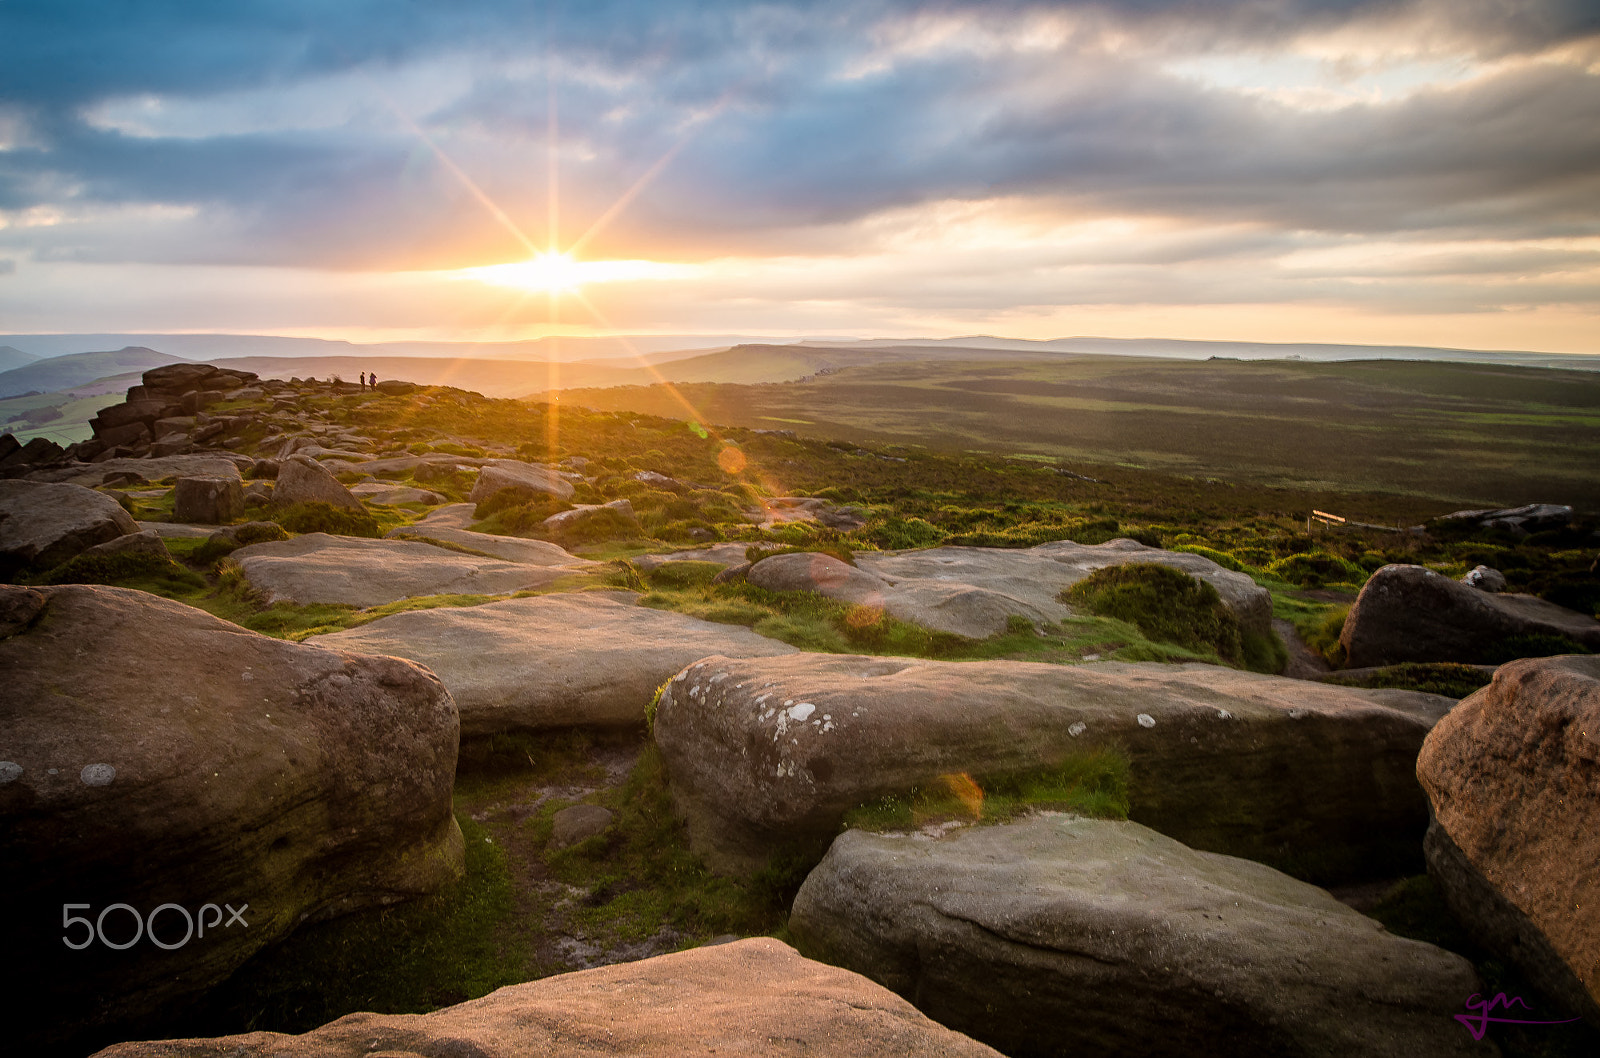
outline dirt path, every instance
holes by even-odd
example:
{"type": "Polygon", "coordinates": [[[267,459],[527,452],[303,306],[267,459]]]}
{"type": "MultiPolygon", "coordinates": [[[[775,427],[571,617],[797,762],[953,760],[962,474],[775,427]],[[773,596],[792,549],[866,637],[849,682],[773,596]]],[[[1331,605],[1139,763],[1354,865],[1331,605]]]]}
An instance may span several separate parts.
{"type": "Polygon", "coordinates": [[[1291,621],[1275,617],[1272,627],[1280,636],[1289,652],[1289,661],[1280,675],[1294,679],[1315,680],[1332,671],[1331,666],[1302,640],[1291,621]]]}

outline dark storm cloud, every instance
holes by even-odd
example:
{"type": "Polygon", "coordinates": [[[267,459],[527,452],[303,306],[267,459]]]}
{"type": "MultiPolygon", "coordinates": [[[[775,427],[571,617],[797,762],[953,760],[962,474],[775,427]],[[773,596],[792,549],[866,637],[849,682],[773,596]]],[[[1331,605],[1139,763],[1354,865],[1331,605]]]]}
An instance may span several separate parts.
{"type": "Polygon", "coordinates": [[[413,116],[442,141],[460,129],[488,134],[450,150],[493,198],[521,217],[540,215],[547,56],[555,56],[564,142],[583,154],[563,167],[563,199],[576,217],[593,217],[669,150],[681,151],[617,229],[690,249],[736,244],[750,233],[848,223],[884,210],[947,199],[1029,195],[1083,208],[1337,232],[1428,230],[1507,237],[1592,232],[1600,169],[1600,79],[1573,65],[1517,68],[1460,88],[1422,92],[1401,103],[1309,112],[1186,80],[1162,69],[1164,55],[1275,42],[1334,27],[1424,18],[1486,57],[1535,52],[1600,31],[1600,13],[1586,0],[1122,0],[1093,3],[738,2],[681,4],[624,0],[579,4],[438,0],[73,2],[0,3],[0,101],[24,131],[0,157],[0,209],[171,206],[193,210],[191,218],[115,236],[102,224],[11,228],[4,240],[48,257],[318,264],[346,267],[418,262],[442,239],[471,230],[516,251],[468,192],[432,161],[418,178],[419,141],[399,124],[145,137],[95,123],[97,105],[148,95],[203,103],[228,93],[267,92],[354,70],[380,78],[419,63],[464,56],[478,71],[474,87],[413,116]],[[1080,19],[1063,50],[990,57],[957,48],[898,56],[885,69],[840,76],[880,35],[912,21],[965,17],[981,30],[1065,13],[1080,19]],[[1152,54],[1110,55],[1088,46],[1097,26],[1116,26],[1151,42],[1152,54]]]}

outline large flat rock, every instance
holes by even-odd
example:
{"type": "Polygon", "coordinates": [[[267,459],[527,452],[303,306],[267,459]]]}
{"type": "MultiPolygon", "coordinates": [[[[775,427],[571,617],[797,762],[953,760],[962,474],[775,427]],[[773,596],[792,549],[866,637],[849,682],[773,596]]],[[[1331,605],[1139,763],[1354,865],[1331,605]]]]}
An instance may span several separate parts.
{"type": "Polygon", "coordinates": [[[1428,737],[1418,763],[1418,775],[1432,803],[1436,818],[1427,838],[1428,866],[1456,915],[1483,945],[1514,964],[1548,994],[1564,1002],[1572,1012],[1600,1026],[1600,657],[1569,656],[1511,662],[1498,669],[1492,683],[1462,702],[1428,737]]]}
{"type": "Polygon", "coordinates": [[[490,459],[485,461],[469,497],[472,503],[480,503],[506,488],[516,488],[552,495],[561,500],[569,500],[574,493],[574,486],[562,476],[557,468],[510,459],[490,459]]]}
{"type": "Polygon", "coordinates": [[[450,807],[458,742],[458,714],[443,685],[428,671],[401,659],[364,656],[267,638],[176,602],[128,589],[74,585],[51,588],[0,588],[0,666],[7,688],[0,696],[0,861],[0,902],[8,909],[6,960],[21,972],[5,987],[12,1009],[32,1012],[11,1022],[6,1043],[19,1054],[137,1028],[178,1008],[302,922],[426,893],[461,876],[464,844],[450,807]],[[145,918],[165,904],[178,904],[155,919],[159,947],[146,935],[122,951],[107,946],[134,938],[133,911],[145,918]],[[87,906],[67,912],[99,923],[105,937],[73,951],[90,926],[63,927],[63,902],[87,906]],[[201,912],[205,904],[249,909],[229,929],[225,913],[201,912]],[[185,911],[208,927],[185,942],[185,911]]]}
{"type": "Polygon", "coordinates": [[[1063,540],[1025,549],[942,547],[914,551],[857,553],[854,569],[826,555],[781,555],[759,561],[747,574],[752,583],[774,590],[809,590],[855,604],[879,607],[893,616],[929,628],[978,639],[1006,631],[1008,617],[1022,616],[1037,624],[1057,623],[1074,614],[1072,608],[1058,601],[1061,593],[1101,568],[1139,561],[1175,567],[1212,585],[1244,628],[1267,635],[1271,629],[1271,595],[1243,574],[1228,571],[1201,556],[1152,548],[1123,538],[1099,545],[1082,545],[1063,540]]]}
{"type": "Polygon", "coordinates": [[[47,570],[97,544],[140,531],[134,520],[112,497],[82,486],[66,483],[43,483],[21,480],[0,480],[0,578],[9,578],[21,572],[47,570]]]}
{"type": "Polygon", "coordinates": [[[659,702],[654,732],[694,846],[722,870],[758,869],[774,851],[796,843],[825,844],[849,808],[965,771],[976,778],[1054,766],[1072,755],[1109,747],[1126,754],[1132,769],[1132,817],[1195,847],[1288,865],[1315,877],[1371,875],[1413,867],[1428,819],[1427,804],[1414,775],[1417,753],[1430,727],[1454,702],[1436,696],[1337,687],[1210,666],[1108,663],[1068,666],[1006,661],[946,662],[877,657],[800,654],[762,659],[707,658],[674,677],[659,702]]]}
{"type": "Polygon", "coordinates": [[[377,540],[312,533],[290,540],[250,545],[232,553],[251,586],[269,602],[349,604],[362,609],[411,597],[445,594],[500,594],[547,585],[570,571],[562,566],[543,567],[459,553],[426,543],[401,540],[377,540]]]}
{"type": "Polygon", "coordinates": [[[474,504],[462,503],[443,507],[412,525],[397,528],[386,534],[388,538],[423,537],[479,551],[505,561],[537,566],[577,569],[594,567],[601,564],[577,557],[551,542],[475,532],[468,529],[474,504]]]}
{"type": "Polygon", "coordinates": [[[1351,667],[1381,666],[1409,662],[1451,662],[1472,664],[1495,660],[1494,653],[1507,640],[1521,636],[1563,636],[1592,651],[1600,651],[1600,621],[1533,596],[1486,592],[1421,566],[1398,564],[1382,567],[1366,582],[1347,616],[1340,639],[1351,667]]]}
{"type": "Polygon", "coordinates": [[[110,475],[133,473],[151,481],[180,476],[215,477],[240,477],[239,464],[249,465],[255,461],[245,456],[223,453],[178,455],[150,458],[117,458],[91,463],[40,470],[29,475],[29,481],[66,482],[88,486],[100,485],[110,475]]]}
{"type": "Polygon", "coordinates": [[[938,837],[845,831],[799,890],[788,924],[802,953],[864,974],[912,1001],[927,1015],[1013,1055],[1138,1055],[1142,1058],[1191,1058],[1196,1055],[1421,1058],[1495,1054],[1447,1016],[1482,986],[1468,961],[1431,945],[1396,937],[1319,889],[1249,860],[1198,852],[1138,824],[1048,813],[1001,826],[966,828],[938,837]]]}
{"type": "Polygon", "coordinates": [[[370,1055],[451,1058],[548,1058],[554,1056],[669,1058],[711,1054],[818,1058],[999,1058],[993,1049],[931,1021],[900,997],[859,975],[806,959],[778,940],[755,938],[551,977],[500,989],[483,998],[423,1015],[353,1014],[301,1036],[262,1032],[210,1040],[173,1040],[122,1044],[100,1052],[96,1058],[360,1058],[370,1055]]]}
{"type": "Polygon", "coordinates": [[[656,689],[686,665],[708,655],[755,657],[796,653],[795,648],[738,626],[705,622],[685,615],[636,606],[637,595],[625,592],[586,592],[531,597],[462,608],[440,608],[392,615],[353,629],[311,638],[332,648],[405,657],[431,668],[451,691],[461,712],[463,737],[515,730],[576,726],[618,727],[639,726],[656,689]]]}

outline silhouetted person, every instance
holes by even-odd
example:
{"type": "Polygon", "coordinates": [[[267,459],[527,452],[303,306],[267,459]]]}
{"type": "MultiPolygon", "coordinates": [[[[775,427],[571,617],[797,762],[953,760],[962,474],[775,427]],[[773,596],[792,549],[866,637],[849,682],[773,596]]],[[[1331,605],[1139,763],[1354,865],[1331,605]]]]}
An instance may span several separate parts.
{"type": "Polygon", "coordinates": [[[375,390],[378,381],[374,373],[368,373],[368,385],[375,390]]]}
{"type": "Polygon", "coordinates": [[[367,376],[365,372],[362,372],[359,377],[360,388],[364,391],[367,387],[367,376]]]}

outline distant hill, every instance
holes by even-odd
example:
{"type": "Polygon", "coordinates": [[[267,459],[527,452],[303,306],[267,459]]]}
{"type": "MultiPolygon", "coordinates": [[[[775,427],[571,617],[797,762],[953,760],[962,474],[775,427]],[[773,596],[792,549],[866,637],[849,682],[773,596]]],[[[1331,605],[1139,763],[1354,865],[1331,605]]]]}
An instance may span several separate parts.
{"type": "Polygon", "coordinates": [[[25,366],[36,361],[38,357],[11,346],[0,346],[0,372],[4,372],[25,366]]]}
{"type": "Polygon", "coordinates": [[[131,346],[112,352],[90,352],[39,359],[31,363],[0,373],[0,399],[36,390],[44,392],[60,391],[85,384],[106,376],[146,370],[161,365],[180,362],[182,358],[140,346],[131,346]]]}
{"type": "Polygon", "coordinates": [[[969,336],[939,339],[809,339],[793,343],[804,347],[887,350],[911,346],[995,350],[1028,353],[1088,354],[1198,360],[1215,359],[1338,361],[1399,359],[1444,362],[1494,363],[1592,370],[1600,370],[1600,355],[1506,350],[1477,350],[1442,347],[1311,343],[1282,343],[1144,338],[1134,339],[1090,337],[1086,336],[1044,340],[1015,339],[989,336],[969,336]]]}
{"type": "Polygon", "coordinates": [[[587,337],[557,336],[510,342],[436,341],[409,341],[363,344],[340,340],[266,335],[202,334],[126,334],[0,334],[0,339],[27,355],[50,358],[84,351],[136,345],[156,349],[190,360],[211,362],[221,358],[257,357],[402,356],[407,357],[577,361],[625,358],[643,354],[666,359],[749,342],[788,340],[730,335],[650,335],[587,337]]]}

